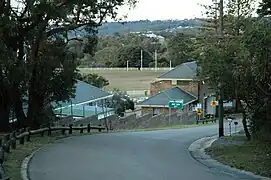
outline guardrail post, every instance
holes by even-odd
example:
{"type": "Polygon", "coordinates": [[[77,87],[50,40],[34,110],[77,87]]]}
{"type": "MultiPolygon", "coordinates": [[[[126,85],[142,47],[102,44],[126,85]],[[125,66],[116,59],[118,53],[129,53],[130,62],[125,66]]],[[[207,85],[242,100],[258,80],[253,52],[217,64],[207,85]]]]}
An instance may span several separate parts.
{"type": "Polygon", "coordinates": [[[12,149],[16,149],[16,133],[14,132],[12,132],[12,139],[13,139],[11,143],[11,147],[12,149]]]}
{"type": "Polygon", "coordinates": [[[72,134],[72,129],[73,125],[71,123],[69,126],[69,134],[72,134]]]}
{"type": "Polygon", "coordinates": [[[27,136],[26,141],[29,142],[31,137],[31,133],[30,128],[27,128],[28,135],[27,136]]]}
{"type": "Polygon", "coordinates": [[[62,135],[66,134],[65,133],[65,128],[64,130],[65,125],[62,125],[63,128],[61,132],[62,132],[62,135]]]}
{"type": "Polygon", "coordinates": [[[89,123],[87,126],[87,132],[90,133],[90,130],[91,128],[89,123]]]}
{"type": "Polygon", "coordinates": [[[10,151],[10,144],[8,142],[10,139],[10,134],[6,134],[8,135],[5,135],[5,150],[8,154],[10,151]]]}
{"type": "Polygon", "coordinates": [[[50,125],[48,127],[48,136],[51,136],[52,132],[50,125]]]}
{"type": "Polygon", "coordinates": [[[24,141],[25,137],[23,136],[21,137],[20,137],[19,141],[22,146],[24,143],[24,141]]]}
{"type": "Polygon", "coordinates": [[[81,126],[80,133],[83,133],[84,128],[83,130],[83,123],[82,125],[81,123],[80,128],[81,126]]]}
{"type": "Polygon", "coordinates": [[[44,135],[44,132],[46,131],[42,131],[41,133],[41,137],[45,136],[44,135]]]}

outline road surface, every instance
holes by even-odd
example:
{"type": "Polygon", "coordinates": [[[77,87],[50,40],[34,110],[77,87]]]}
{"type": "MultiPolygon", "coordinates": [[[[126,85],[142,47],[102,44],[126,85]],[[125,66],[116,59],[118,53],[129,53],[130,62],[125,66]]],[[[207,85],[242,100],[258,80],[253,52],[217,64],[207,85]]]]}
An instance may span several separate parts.
{"type": "Polygon", "coordinates": [[[189,145],[194,141],[203,136],[212,135],[217,133],[218,125],[212,125],[193,128],[174,130],[153,131],[147,132],[126,132],[106,134],[101,134],[68,138],[47,146],[39,152],[35,154],[29,165],[29,172],[30,180],[124,180],[219,180],[235,180],[233,177],[217,172],[211,170],[192,158],[188,150],[189,145]]]}

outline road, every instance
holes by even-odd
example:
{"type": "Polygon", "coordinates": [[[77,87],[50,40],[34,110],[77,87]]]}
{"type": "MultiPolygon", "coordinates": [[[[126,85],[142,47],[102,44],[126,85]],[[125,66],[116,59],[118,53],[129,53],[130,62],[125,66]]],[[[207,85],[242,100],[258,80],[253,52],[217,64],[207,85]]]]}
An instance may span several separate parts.
{"type": "Polygon", "coordinates": [[[193,128],[174,130],[170,130],[143,132],[126,132],[73,137],[62,140],[54,144],[49,145],[34,155],[29,165],[29,172],[30,180],[73,180],[77,179],[82,180],[179,180],[235,180],[233,177],[214,171],[201,164],[192,158],[188,150],[189,145],[194,141],[203,136],[212,135],[216,134],[218,129],[217,125],[212,125],[193,128]]]}

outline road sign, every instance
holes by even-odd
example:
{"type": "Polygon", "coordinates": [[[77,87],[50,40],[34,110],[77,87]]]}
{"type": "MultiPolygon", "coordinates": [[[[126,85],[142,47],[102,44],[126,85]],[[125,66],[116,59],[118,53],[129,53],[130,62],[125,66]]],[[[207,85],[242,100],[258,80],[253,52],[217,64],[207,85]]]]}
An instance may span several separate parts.
{"type": "Polygon", "coordinates": [[[212,101],[211,103],[211,107],[212,105],[213,107],[217,106],[217,101],[212,101]]]}
{"type": "Polygon", "coordinates": [[[202,109],[197,109],[196,113],[199,117],[203,112],[202,109]]]}
{"type": "Polygon", "coordinates": [[[183,100],[171,100],[173,101],[169,101],[168,104],[169,108],[175,108],[182,109],[183,107],[183,100]]]}

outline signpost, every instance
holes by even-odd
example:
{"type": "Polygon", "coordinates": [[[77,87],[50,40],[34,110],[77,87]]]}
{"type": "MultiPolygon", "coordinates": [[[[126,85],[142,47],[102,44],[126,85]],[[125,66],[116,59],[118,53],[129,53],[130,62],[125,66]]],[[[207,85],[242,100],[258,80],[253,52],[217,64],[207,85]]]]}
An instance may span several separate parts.
{"type": "Polygon", "coordinates": [[[169,101],[168,104],[169,108],[183,109],[183,100],[171,100],[173,101],[169,101]]]}
{"type": "Polygon", "coordinates": [[[172,100],[168,102],[169,112],[169,125],[170,123],[171,119],[170,115],[171,117],[171,108],[182,110],[183,108],[183,100],[172,100]]]}

